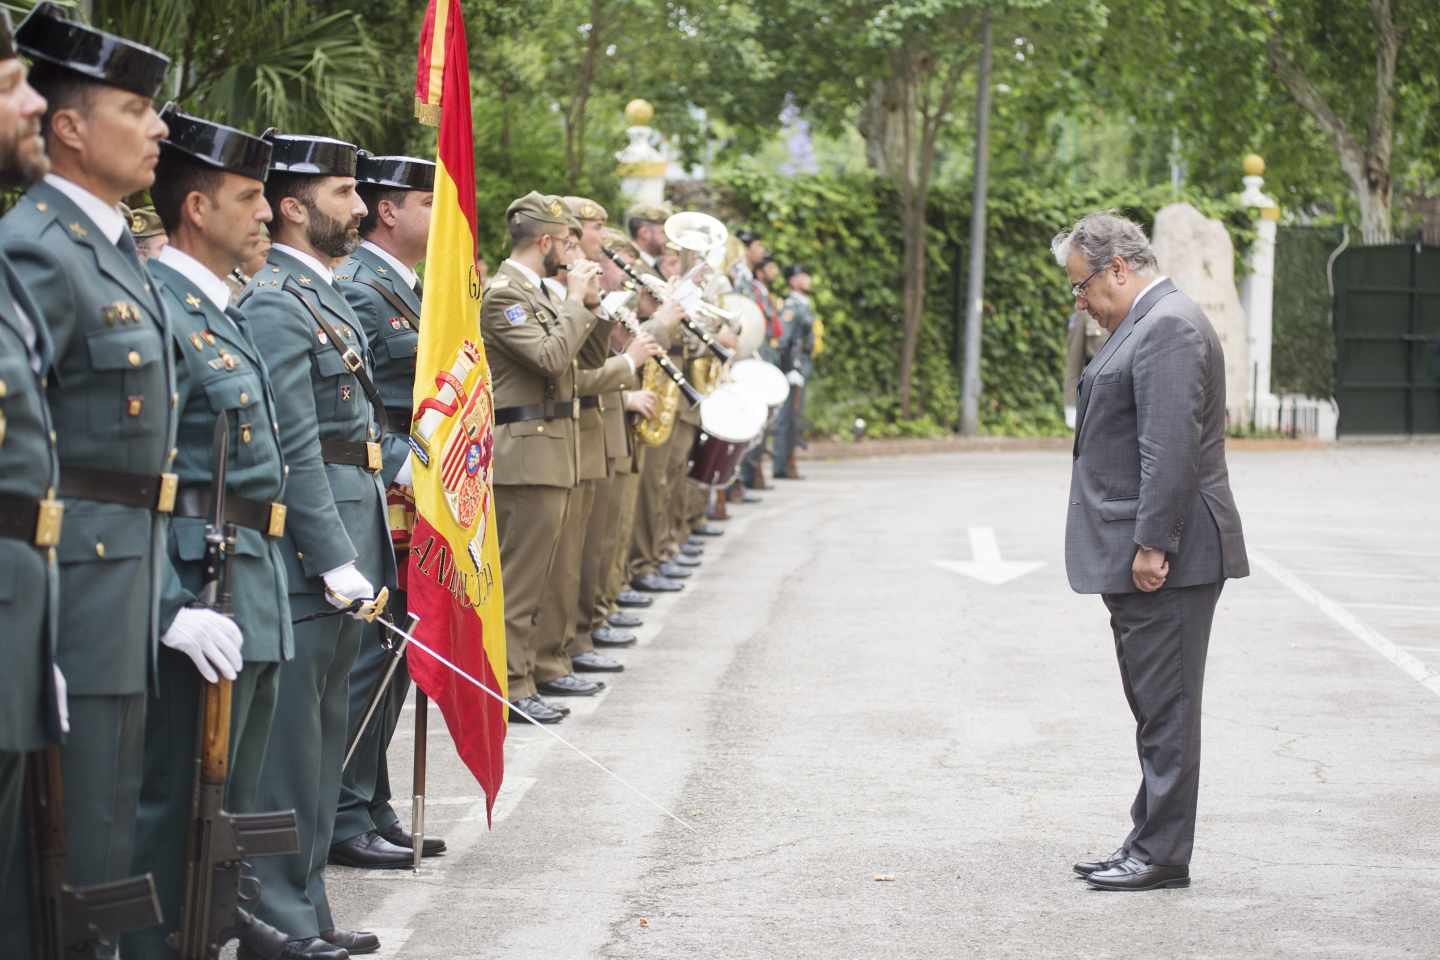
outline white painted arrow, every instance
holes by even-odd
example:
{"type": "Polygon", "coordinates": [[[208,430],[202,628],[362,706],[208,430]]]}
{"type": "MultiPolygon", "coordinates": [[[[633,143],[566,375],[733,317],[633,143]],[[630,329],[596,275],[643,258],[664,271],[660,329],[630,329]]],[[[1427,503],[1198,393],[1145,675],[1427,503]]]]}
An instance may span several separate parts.
{"type": "Polygon", "coordinates": [[[968,532],[974,559],[969,562],[937,560],[936,565],[953,572],[961,574],[991,585],[999,585],[1018,578],[1044,566],[1044,562],[1024,562],[1006,561],[1001,557],[994,529],[987,527],[970,527],[968,532]]]}

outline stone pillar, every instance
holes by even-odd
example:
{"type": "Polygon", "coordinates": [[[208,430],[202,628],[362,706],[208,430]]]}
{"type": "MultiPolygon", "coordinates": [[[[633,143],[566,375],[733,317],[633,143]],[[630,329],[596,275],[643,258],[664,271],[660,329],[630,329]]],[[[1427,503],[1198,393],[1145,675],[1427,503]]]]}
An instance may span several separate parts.
{"type": "Polygon", "coordinates": [[[630,143],[616,155],[621,192],[629,204],[661,205],[664,201],[667,160],[654,144],[655,134],[649,124],[654,115],[654,106],[642,99],[634,99],[625,107],[625,116],[630,125],[626,130],[630,143]]]}
{"type": "Polygon", "coordinates": [[[1253,375],[1252,396],[1246,398],[1247,406],[1254,401],[1256,422],[1262,426],[1268,424],[1270,412],[1278,408],[1271,386],[1271,363],[1273,332],[1273,304],[1275,247],[1279,209],[1276,201],[1261,191],[1265,166],[1261,156],[1251,154],[1242,161],[1244,169],[1242,203],[1255,212],[1257,234],[1248,256],[1248,272],[1242,283],[1241,298],[1247,321],[1249,356],[1253,375]]]}

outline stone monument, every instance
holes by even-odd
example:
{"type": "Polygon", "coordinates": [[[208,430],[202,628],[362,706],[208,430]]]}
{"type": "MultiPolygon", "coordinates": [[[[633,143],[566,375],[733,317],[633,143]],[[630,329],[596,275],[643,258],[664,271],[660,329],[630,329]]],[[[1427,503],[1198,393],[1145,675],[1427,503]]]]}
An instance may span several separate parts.
{"type": "Polygon", "coordinates": [[[634,99],[625,107],[625,115],[630,126],[626,129],[630,143],[616,155],[621,192],[629,204],[661,205],[664,200],[667,164],[666,157],[655,147],[655,133],[649,125],[654,115],[654,106],[642,99],[634,99]]]}
{"type": "Polygon", "coordinates": [[[1156,215],[1152,243],[1162,274],[1166,275],[1203,310],[1216,330],[1225,355],[1227,409],[1235,416],[1244,417],[1251,405],[1250,353],[1248,347],[1248,324],[1235,286],[1233,245],[1224,224],[1207,217],[1187,202],[1163,207],[1156,215]]]}

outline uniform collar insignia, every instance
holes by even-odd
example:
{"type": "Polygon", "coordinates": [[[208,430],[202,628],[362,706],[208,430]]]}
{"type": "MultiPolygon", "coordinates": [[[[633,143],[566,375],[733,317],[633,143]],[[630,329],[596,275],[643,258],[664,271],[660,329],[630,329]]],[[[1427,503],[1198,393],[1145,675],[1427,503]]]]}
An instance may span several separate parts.
{"type": "Polygon", "coordinates": [[[311,279],[307,276],[303,275],[299,275],[297,279],[300,284],[308,286],[312,283],[311,279]]]}
{"type": "Polygon", "coordinates": [[[88,236],[88,230],[77,222],[73,222],[67,227],[75,237],[82,239],[88,236]]]}
{"type": "Polygon", "coordinates": [[[185,302],[188,307],[193,310],[197,310],[201,305],[201,301],[192,293],[188,293],[185,298],[185,302]]]}

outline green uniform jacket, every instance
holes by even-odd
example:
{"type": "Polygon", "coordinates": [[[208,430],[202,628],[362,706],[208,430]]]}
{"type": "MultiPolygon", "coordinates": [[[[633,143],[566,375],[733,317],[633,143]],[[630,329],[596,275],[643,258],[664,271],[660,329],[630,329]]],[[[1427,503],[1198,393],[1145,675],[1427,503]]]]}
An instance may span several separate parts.
{"type": "MultiPolygon", "coordinates": [[[[166,315],[142,266],[105,239],[98,227],[63,193],[44,181],[32,187],[0,222],[0,244],[48,327],[54,351],[48,394],[63,475],[67,468],[88,468],[155,476],[171,468],[175,429],[173,362],[166,315]]],[[[168,576],[164,544],[168,517],[145,508],[67,498],[58,555],[63,603],[58,624],[58,660],[71,695],[130,695],[144,692],[158,634],[158,602],[161,585],[168,576]]]]}
{"type": "MultiPolygon", "coordinates": [[[[179,413],[177,470],[182,488],[213,485],[213,442],[216,419],[223,410],[230,418],[226,487],[228,494],[263,503],[283,501],[285,478],[276,403],[266,368],[242,315],[233,308],[223,312],[183,274],[153,259],[148,264],[172,322],[179,413]]],[[[282,541],[245,526],[237,526],[236,547],[230,563],[229,587],[233,598],[233,617],[242,632],[244,660],[255,662],[276,662],[291,659],[294,653],[282,541]]],[[[206,519],[179,516],[172,518],[168,546],[173,574],[161,595],[161,624],[167,626],[181,607],[193,602],[203,585],[206,519]]]]}
{"type": "MultiPolygon", "coordinates": [[[[60,740],[56,694],[53,681],[59,589],[55,551],[18,539],[0,538],[0,652],[6,667],[0,674],[0,751],[29,751],[60,740]]],[[[45,374],[51,361],[51,345],[39,311],[7,263],[0,258],[0,495],[28,500],[42,499],[58,486],[59,466],[45,392],[45,374]],[[28,345],[24,330],[30,330],[33,346],[28,345]]]]}
{"type": "MultiPolygon", "coordinates": [[[[486,288],[481,309],[481,330],[491,371],[495,408],[575,401],[576,354],[598,320],[582,302],[557,300],[548,296],[507,261],[500,266],[486,288]]],[[[577,484],[578,430],[574,415],[550,420],[538,419],[500,425],[495,428],[494,484],[572,487],[577,484]]]]}
{"type": "MultiPolygon", "coordinates": [[[[371,250],[361,247],[336,270],[336,285],[363,326],[374,358],[375,382],[385,406],[391,417],[408,421],[413,410],[413,394],[421,303],[416,293],[396,272],[371,250]]],[[[392,430],[387,421],[382,438],[383,467],[381,480],[388,487],[409,454],[408,431],[392,430]]]]}
{"type": "Polygon", "coordinates": [[[781,317],[783,332],[779,348],[780,366],[783,371],[797,370],[808,380],[813,370],[814,330],[815,311],[810,297],[797,292],[791,294],[785,302],[781,317]]]}
{"type": "Polygon", "coordinates": [[[321,575],[353,561],[376,588],[395,585],[395,561],[387,524],[384,494],[378,476],[360,466],[324,463],[320,440],[364,442],[379,436],[370,405],[359,383],[301,299],[310,304],[371,367],[367,343],[362,326],[340,293],[299,260],[276,249],[242,295],[239,309],[249,323],[252,337],[263,351],[277,403],[281,448],[289,473],[286,489],[287,523],[284,552],[290,594],[323,594],[321,575]]]}

